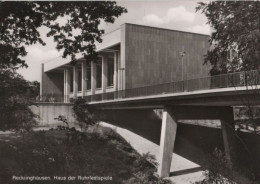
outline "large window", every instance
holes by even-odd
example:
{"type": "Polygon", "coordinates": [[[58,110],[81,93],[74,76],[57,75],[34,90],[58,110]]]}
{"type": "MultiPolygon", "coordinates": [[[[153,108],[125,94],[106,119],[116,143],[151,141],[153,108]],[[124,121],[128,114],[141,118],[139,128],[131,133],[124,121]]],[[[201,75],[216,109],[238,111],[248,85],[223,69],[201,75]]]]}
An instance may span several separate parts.
{"type": "Polygon", "coordinates": [[[91,88],[91,62],[87,62],[87,90],[90,90],[91,88]]]}
{"type": "Polygon", "coordinates": [[[73,71],[71,70],[69,70],[69,76],[71,77],[69,77],[70,91],[72,94],[73,90],[73,71]]]}
{"type": "Polygon", "coordinates": [[[78,68],[78,91],[82,91],[82,69],[79,65],[78,68]]]}
{"type": "Polygon", "coordinates": [[[107,85],[109,86],[113,86],[114,84],[114,58],[112,57],[108,57],[108,74],[107,72],[108,77],[108,81],[107,85]]]}
{"type": "Polygon", "coordinates": [[[96,64],[96,88],[101,88],[102,86],[102,57],[99,57],[96,64]]]}

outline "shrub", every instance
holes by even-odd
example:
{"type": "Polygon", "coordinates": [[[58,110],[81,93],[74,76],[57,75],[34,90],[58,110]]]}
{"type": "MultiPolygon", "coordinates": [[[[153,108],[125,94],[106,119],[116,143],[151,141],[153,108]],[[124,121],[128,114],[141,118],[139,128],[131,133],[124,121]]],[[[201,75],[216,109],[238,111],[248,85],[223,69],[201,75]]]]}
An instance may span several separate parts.
{"type": "Polygon", "coordinates": [[[86,100],[80,98],[76,100],[75,99],[73,108],[75,115],[77,121],[78,121],[81,128],[85,127],[86,129],[90,126],[96,124],[96,122],[93,118],[93,116],[88,109],[86,102],[86,100]]]}
{"type": "Polygon", "coordinates": [[[0,130],[16,130],[14,131],[24,130],[28,131],[32,129],[31,128],[37,124],[36,120],[34,119],[37,117],[31,110],[28,106],[27,104],[20,103],[9,101],[6,100],[7,103],[1,106],[0,109],[0,130]]]}
{"type": "Polygon", "coordinates": [[[236,183],[232,181],[233,177],[233,174],[228,165],[228,162],[223,152],[220,150],[216,148],[214,149],[213,155],[209,161],[209,166],[208,170],[204,172],[204,174],[205,178],[201,181],[197,182],[194,183],[196,184],[234,184],[236,183]]]}

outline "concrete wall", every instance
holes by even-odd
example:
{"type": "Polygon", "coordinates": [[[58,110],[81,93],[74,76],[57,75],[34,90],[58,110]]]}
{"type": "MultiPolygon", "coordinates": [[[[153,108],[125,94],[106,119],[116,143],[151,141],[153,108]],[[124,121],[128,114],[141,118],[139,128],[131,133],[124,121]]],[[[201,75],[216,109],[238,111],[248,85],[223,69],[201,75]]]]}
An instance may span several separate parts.
{"type": "Polygon", "coordinates": [[[121,28],[125,35],[121,34],[122,41],[121,42],[121,56],[126,60],[121,64],[125,64],[125,76],[126,88],[140,87],[141,86],[182,80],[182,59],[180,52],[183,48],[186,53],[183,59],[184,73],[184,80],[208,76],[209,66],[203,65],[204,61],[204,56],[209,48],[208,39],[209,41],[209,36],[205,35],[171,30],[157,28],[130,24],[125,24],[121,26],[121,28]]]}
{"type": "Polygon", "coordinates": [[[53,119],[56,118],[60,115],[62,115],[66,117],[70,125],[73,125],[76,121],[73,115],[73,108],[72,110],[73,105],[72,104],[58,103],[38,103],[30,107],[31,109],[35,114],[39,116],[39,126],[40,126],[54,125],[61,122],[58,121],[53,119]]]}
{"type": "Polygon", "coordinates": [[[63,95],[64,93],[64,75],[63,71],[59,71],[45,72],[42,70],[42,74],[41,89],[41,95],[53,94],[58,95],[63,95]]]}

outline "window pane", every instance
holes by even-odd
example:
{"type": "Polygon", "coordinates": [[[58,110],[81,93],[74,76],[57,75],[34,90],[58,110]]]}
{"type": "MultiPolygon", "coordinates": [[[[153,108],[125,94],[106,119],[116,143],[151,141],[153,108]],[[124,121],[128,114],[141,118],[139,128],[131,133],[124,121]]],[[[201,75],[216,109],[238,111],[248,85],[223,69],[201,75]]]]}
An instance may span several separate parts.
{"type": "Polygon", "coordinates": [[[96,79],[96,88],[101,88],[102,86],[102,59],[100,56],[97,61],[96,68],[96,76],[97,74],[96,79]]]}
{"type": "Polygon", "coordinates": [[[78,70],[78,91],[81,91],[82,89],[82,69],[79,65],[78,70]]]}
{"type": "Polygon", "coordinates": [[[91,62],[87,62],[87,90],[90,90],[91,88],[91,62]]]}
{"type": "Polygon", "coordinates": [[[108,60],[108,86],[113,86],[114,84],[114,58],[113,57],[109,57],[108,60]]]}

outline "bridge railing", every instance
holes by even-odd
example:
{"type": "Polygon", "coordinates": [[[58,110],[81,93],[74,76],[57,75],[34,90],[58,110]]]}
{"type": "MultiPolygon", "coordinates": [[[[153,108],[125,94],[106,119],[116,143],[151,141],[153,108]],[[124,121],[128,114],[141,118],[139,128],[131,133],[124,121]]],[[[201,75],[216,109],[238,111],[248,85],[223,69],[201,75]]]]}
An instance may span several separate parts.
{"type": "MultiPolygon", "coordinates": [[[[174,93],[187,92],[193,91],[214,89],[221,88],[235,87],[244,86],[249,86],[256,85],[260,84],[260,70],[255,70],[253,71],[239,72],[219,75],[200,78],[186,80],[166,83],[141,87],[110,92],[92,95],[84,97],[87,102],[94,102],[108,100],[113,100],[127,98],[142,97],[154,95],[158,95],[174,93]]],[[[36,97],[38,98],[31,100],[38,102],[70,102],[74,101],[69,96],[65,96],[61,94],[48,94],[41,96],[36,97]]]]}
{"type": "Polygon", "coordinates": [[[219,75],[200,78],[186,80],[166,83],[141,87],[122,90],[111,92],[99,94],[92,95],[84,97],[88,102],[94,102],[108,100],[113,100],[126,98],[143,97],[147,96],[164,94],[175,93],[194,91],[203,90],[232,87],[247,86],[256,85],[260,84],[260,70],[252,70],[254,71],[239,72],[219,75]]]}

